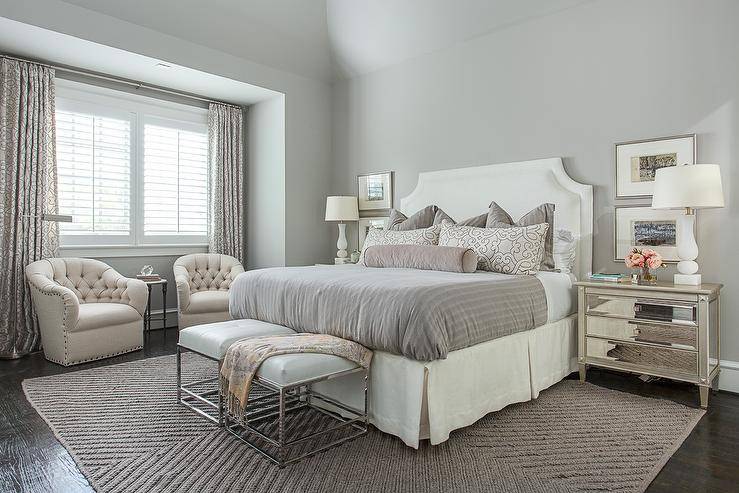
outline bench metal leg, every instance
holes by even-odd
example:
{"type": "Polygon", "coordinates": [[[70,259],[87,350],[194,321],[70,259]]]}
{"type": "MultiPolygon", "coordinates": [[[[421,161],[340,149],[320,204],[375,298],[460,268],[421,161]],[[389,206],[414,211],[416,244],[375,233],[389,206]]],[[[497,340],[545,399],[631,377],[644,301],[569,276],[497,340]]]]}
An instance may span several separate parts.
{"type": "Polygon", "coordinates": [[[220,388],[220,369],[222,362],[211,357],[189,349],[178,344],[176,348],[176,358],[177,364],[176,381],[177,387],[177,402],[199,415],[215,423],[219,426],[224,426],[223,417],[225,408],[220,388]],[[214,361],[218,364],[218,377],[214,378],[208,378],[188,383],[183,386],[182,379],[182,364],[181,360],[183,351],[190,351],[208,359],[214,361]],[[216,381],[217,389],[203,392],[198,392],[188,387],[197,385],[216,381]],[[196,407],[190,402],[199,402],[215,409],[217,414],[214,415],[196,407]],[[217,394],[217,400],[212,399],[213,394],[217,394]]]}
{"type": "Polygon", "coordinates": [[[181,374],[181,350],[179,345],[177,345],[176,350],[176,373],[177,395],[177,399],[178,403],[182,403],[181,374]]]}
{"type": "Polygon", "coordinates": [[[218,423],[219,427],[224,427],[224,410],[223,393],[222,393],[220,376],[221,374],[222,360],[218,362],[218,375],[216,383],[218,391],[218,423]]]}
{"type": "Polygon", "coordinates": [[[278,440],[279,444],[278,455],[278,464],[280,468],[285,468],[285,457],[284,455],[285,439],[285,389],[281,388],[279,392],[279,409],[278,434],[279,432],[278,440]]]}

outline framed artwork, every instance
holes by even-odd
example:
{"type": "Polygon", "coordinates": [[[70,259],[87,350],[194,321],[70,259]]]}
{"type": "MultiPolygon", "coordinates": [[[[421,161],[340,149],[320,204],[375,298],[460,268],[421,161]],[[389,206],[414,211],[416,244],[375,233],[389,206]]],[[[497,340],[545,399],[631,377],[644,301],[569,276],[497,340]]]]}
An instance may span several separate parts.
{"type": "Polygon", "coordinates": [[[370,228],[384,229],[387,227],[389,219],[388,217],[368,217],[366,218],[360,218],[358,228],[359,226],[358,237],[358,251],[362,249],[365,239],[370,228]]]}
{"type": "Polygon", "coordinates": [[[389,209],[393,207],[393,172],[383,172],[357,176],[358,186],[358,205],[359,211],[363,211],[389,209]]]}
{"type": "Polygon", "coordinates": [[[685,135],[618,143],[615,146],[616,178],[616,198],[639,198],[652,196],[655,174],[657,169],[665,167],[689,164],[695,164],[696,158],[696,134],[685,135]]]}
{"type": "Polygon", "coordinates": [[[660,254],[665,262],[675,262],[679,261],[677,250],[678,237],[677,226],[678,217],[683,214],[683,210],[661,209],[653,209],[648,206],[616,206],[614,221],[614,261],[623,261],[624,257],[634,248],[651,248],[660,254]]]}

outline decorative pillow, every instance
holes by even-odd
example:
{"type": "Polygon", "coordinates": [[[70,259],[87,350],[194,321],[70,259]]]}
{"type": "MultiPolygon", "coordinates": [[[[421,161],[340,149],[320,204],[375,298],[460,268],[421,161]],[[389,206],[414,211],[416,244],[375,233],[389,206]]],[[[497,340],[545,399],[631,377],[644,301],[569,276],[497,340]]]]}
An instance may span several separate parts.
{"type": "Polygon", "coordinates": [[[527,226],[544,223],[548,224],[548,231],[545,244],[545,248],[540,268],[540,270],[554,270],[553,247],[554,219],[555,205],[550,203],[542,204],[521,217],[519,220],[514,222],[510,215],[495,202],[491,202],[486,223],[486,228],[503,228],[527,226]]]}
{"type": "Polygon", "coordinates": [[[432,225],[441,224],[442,220],[452,219],[435,205],[429,205],[414,214],[410,217],[395,209],[391,209],[388,220],[388,230],[403,231],[413,230],[431,227],[432,225]]]}
{"type": "Polygon", "coordinates": [[[429,245],[377,245],[367,248],[363,264],[369,267],[386,268],[406,268],[466,273],[476,272],[478,261],[477,255],[471,248],[433,246],[429,245]]]}
{"type": "Polygon", "coordinates": [[[364,257],[366,252],[369,247],[377,245],[437,245],[439,240],[440,225],[427,228],[405,231],[384,230],[372,228],[368,231],[358,262],[360,264],[364,264],[364,257]]]}
{"type": "Polygon", "coordinates": [[[469,226],[474,227],[485,228],[487,221],[488,213],[483,213],[483,214],[466,219],[462,221],[456,223],[457,226],[469,226]]]}
{"type": "Polygon", "coordinates": [[[577,240],[571,231],[567,230],[559,229],[554,232],[553,254],[555,269],[565,273],[571,273],[573,272],[576,255],[577,240]]]}
{"type": "Polygon", "coordinates": [[[467,226],[456,226],[444,221],[441,227],[439,246],[452,246],[472,248],[478,256],[478,269],[483,270],[518,275],[531,275],[538,273],[544,251],[544,246],[548,227],[546,223],[522,227],[494,228],[479,228],[467,226]]]}

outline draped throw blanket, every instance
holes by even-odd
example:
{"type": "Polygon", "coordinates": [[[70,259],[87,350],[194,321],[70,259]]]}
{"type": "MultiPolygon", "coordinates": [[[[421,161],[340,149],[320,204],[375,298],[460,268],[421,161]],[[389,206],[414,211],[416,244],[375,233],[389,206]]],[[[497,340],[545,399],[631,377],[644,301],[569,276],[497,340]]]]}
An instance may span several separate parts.
{"type": "Polygon", "coordinates": [[[209,252],[231,255],[245,264],[244,251],[244,227],[243,220],[245,203],[243,149],[243,113],[241,108],[223,104],[211,103],[209,107],[208,123],[209,141],[210,201],[209,252]]]}
{"type": "Polygon", "coordinates": [[[369,368],[373,352],[357,343],[325,334],[293,334],[287,335],[265,336],[242,339],[232,344],[227,351],[220,370],[220,382],[222,394],[225,398],[227,412],[237,421],[244,424],[249,392],[252,381],[262,363],[270,357],[283,354],[300,353],[319,353],[339,356],[355,363],[364,368],[369,368]]]}
{"type": "Polygon", "coordinates": [[[58,245],[58,237],[56,223],[42,221],[43,213],[55,213],[57,209],[54,112],[55,106],[54,83],[54,70],[44,66],[0,57],[0,252],[0,350],[0,358],[16,358],[38,349],[41,341],[38,328],[33,315],[29,289],[24,274],[25,266],[44,257],[53,256],[58,245]]]}

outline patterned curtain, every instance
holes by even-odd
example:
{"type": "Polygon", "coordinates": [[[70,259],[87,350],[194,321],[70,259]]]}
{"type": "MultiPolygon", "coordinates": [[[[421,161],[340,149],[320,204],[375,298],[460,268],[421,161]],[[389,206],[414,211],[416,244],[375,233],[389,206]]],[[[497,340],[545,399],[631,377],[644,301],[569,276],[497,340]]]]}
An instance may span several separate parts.
{"type": "Polygon", "coordinates": [[[0,301],[0,358],[17,358],[40,348],[40,334],[36,323],[24,270],[29,263],[54,254],[58,245],[58,232],[56,223],[42,221],[42,214],[57,212],[54,105],[54,69],[38,65],[0,57],[0,192],[0,301]]]}
{"type": "Polygon", "coordinates": [[[245,204],[243,149],[243,113],[241,108],[223,104],[211,103],[209,107],[208,125],[209,129],[210,205],[209,252],[220,253],[232,256],[244,263],[245,259],[244,231],[244,202],[245,204]]]}

